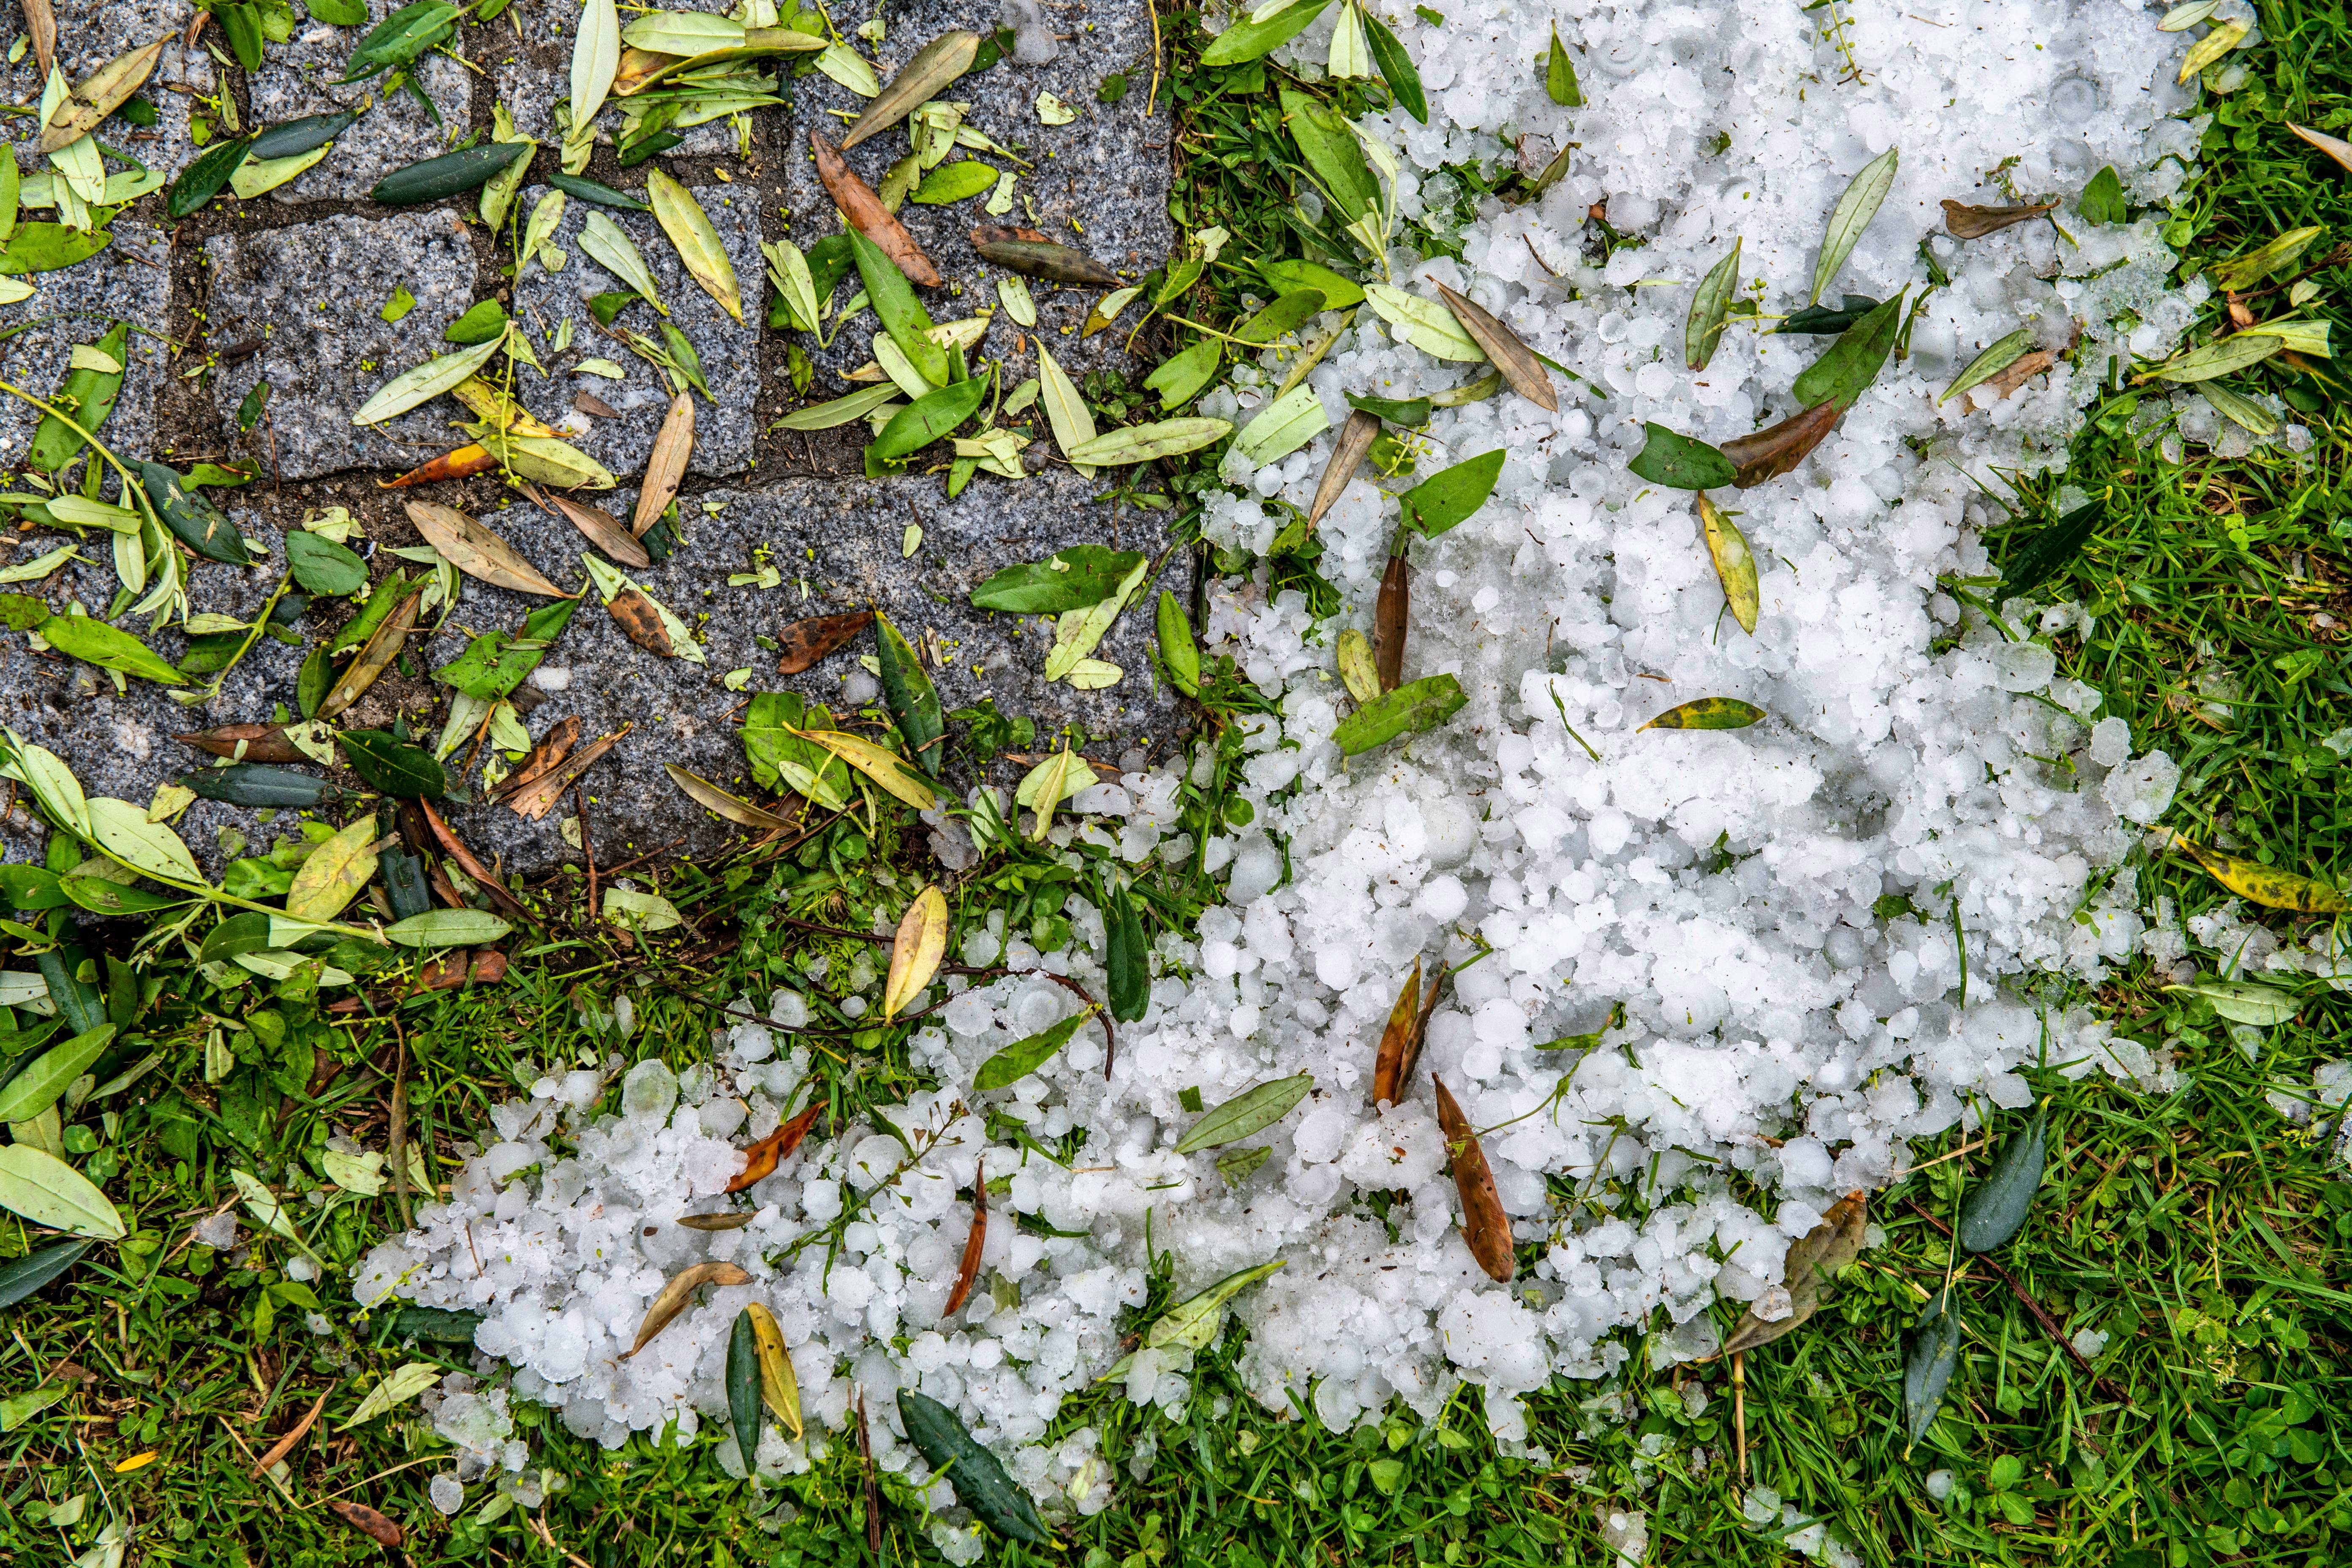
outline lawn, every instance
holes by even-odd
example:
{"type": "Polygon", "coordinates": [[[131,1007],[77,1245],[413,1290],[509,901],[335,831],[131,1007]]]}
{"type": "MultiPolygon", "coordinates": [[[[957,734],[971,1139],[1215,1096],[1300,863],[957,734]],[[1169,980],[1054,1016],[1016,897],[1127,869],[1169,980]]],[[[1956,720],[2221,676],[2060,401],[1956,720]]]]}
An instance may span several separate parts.
{"type": "MultiPolygon", "coordinates": [[[[1954,1254],[1950,1226],[2031,1112],[1996,1112],[1990,1140],[1954,1129],[1869,1204],[1877,1234],[1801,1331],[1730,1363],[1652,1369],[1646,1340],[1608,1381],[1558,1380],[1534,1398],[1529,1443],[1499,1452],[1467,1392],[1432,1423],[1404,1413],[1343,1433],[1244,1393],[1237,1331],[1202,1356],[1181,1426],[1108,1388],[1067,1402],[1057,1430],[1096,1429],[1117,1483],[1108,1510],[1073,1523],[1058,1553],[992,1543],[990,1562],[1277,1568],[1631,1562],[2168,1565],[2342,1561],[2352,1554],[2352,1179],[2310,1109],[2315,1068],[2352,1055],[2346,999],[2314,986],[2291,1026],[2241,1031],[2185,984],[2221,978],[2248,933],[2230,923],[2173,965],[2139,959],[2094,995],[2047,986],[2050,1005],[2084,1005],[2174,1067],[2170,1089],[2145,1093],[2055,1062],[2031,1076],[2047,1128],[2047,1167],[2021,1234],[1997,1252],[1954,1254]],[[1960,1341],[1942,1409],[1916,1443],[1907,1436],[1902,1377],[1914,1321],[1948,1282],[1960,1341]]],[[[377,978],[378,1005],[341,1014],[299,975],[279,986],[252,1061],[207,1048],[258,999],[219,993],[174,942],[123,971],[140,929],[27,912],[8,927],[8,968],[49,942],[79,943],[114,1019],[162,1061],[135,1085],[101,1087],[62,1136],[133,1229],[10,1308],[0,1355],[0,1561],[285,1565],[369,1563],[386,1554],[337,1509],[356,1504],[400,1521],[412,1563],[780,1564],[936,1561],[919,1493],[836,1441],[809,1472],[756,1489],[721,1469],[717,1423],[682,1448],[638,1437],[607,1453],[519,1405],[533,1468],[445,1520],[425,1496],[446,1449],[400,1418],[344,1429],[362,1393],[409,1363],[467,1371],[472,1352],[351,1311],[342,1286],[362,1252],[400,1226],[404,1192],[292,1207],[300,1245],[253,1231],[229,1171],[312,1187],[342,1139],[383,1150],[399,1107],[431,1181],[446,1182],[496,1105],[547,1062],[610,1053],[702,1060],[724,1000],[756,994],[897,906],[871,868],[928,858],[887,817],[871,832],[845,819],[792,847],[656,876],[691,925],[645,946],[586,918],[584,880],[560,876],[534,892],[539,935],[514,941],[504,982],[400,998],[397,971],[377,978]],[[197,1221],[233,1208],[251,1246],[220,1252],[192,1238],[197,1221]],[[257,1461],[323,1399],[318,1424],[271,1472],[257,1461]]],[[[2282,870],[2344,877],[2352,695],[2342,651],[2352,617],[2352,458],[2332,361],[2264,364],[2231,384],[2284,397],[2315,438],[2308,454],[2167,447],[2150,388],[2118,384],[2089,412],[2065,479],[2098,506],[2095,529],[2032,592],[2089,611],[2061,662],[2184,772],[2167,825],[2282,870]]],[[[2310,225],[2320,310],[2340,321],[2352,251],[2352,174],[2292,135],[2287,121],[2352,136],[2352,26],[2339,6],[2265,6],[2250,82],[2217,102],[2199,174],[2172,209],[2182,279],[2310,225]]],[[[1261,79],[1199,68],[1191,14],[1164,11],[1184,222],[1222,221],[1248,245],[1289,222],[1263,172],[1299,163],[1261,79]]],[[[2197,918],[2229,905],[2281,940],[2305,941],[2311,921],[2239,905],[2192,863],[2147,845],[2130,860],[2143,896],[2197,918]]],[[[877,1030],[828,1070],[836,1120],[919,1089],[898,1031],[877,1030]]],[[[1220,760],[1185,798],[1188,826],[1223,820],[1247,685],[1211,683],[1195,745],[1220,760]]],[[[1050,922],[1058,900],[1016,852],[961,885],[960,917],[1050,922]]],[[[1993,556],[2013,564],[2055,524],[2060,498],[2026,480],[1993,556]]],[[[1213,879],[1177,869],[1150,886],[1151,923],[1183,930],[1217,894],[1213,879]]],[[[1244,307],[1213,272],[1194,310],[1229,324],[1244,307]]],[[[12,1218],[0,1234],[0,1262],[41,1247],[43,1235],[12,1218]]],[[[1276,560],[1280,580],[1315,587],[1312,548],[1276,560]]],[[[961,725],[970,763],[1005,738],[961,725]]],[[[1137,1327],[1174,1304],[1164,1269],[1137,1327]]],[[[1608,1194],[1623,1214],[1649,1201],[1630,1181],[1608,1194]]],[[[1982,603],[2003,589],[1981,579],[1946,585],[1982,603]]],[[[1206,481],[1196,468],[1173,476],[1180,505],[1206,481]]],[[[1108,415],[1126,389],[1091,387],[1108,415]]]]}

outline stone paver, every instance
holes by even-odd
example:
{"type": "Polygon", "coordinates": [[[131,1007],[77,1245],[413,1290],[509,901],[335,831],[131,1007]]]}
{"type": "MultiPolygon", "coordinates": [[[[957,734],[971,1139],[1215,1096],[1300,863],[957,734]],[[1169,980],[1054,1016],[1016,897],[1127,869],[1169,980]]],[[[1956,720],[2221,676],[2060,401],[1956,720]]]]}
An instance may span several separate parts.
{"type": "MultiPolygon", "coordinates": [[[[247,80],[250,108],[256,123],[264,126],[305,116],[372,106],[338,139],[331,153],[295,179],[269,193],[267,199],[280,204],[362,199],[376,182],[394,170],[443,153],[469,129],[473,77],[462,63],[435,52],[421,61],[417,79],[437,110],[439,122],[405,89],[387,95],[388,72],[362,82],[341,83],[351,52],[369,30],[303,19],[287,43],[269,49],[263,68],[247,80]]],[[[399,7],[399,0],[371,0],[372,21],[380,21],[399,7]]]]}
{"type": "MultiPolygon", "coordinates": [[[[168,372],[165,340],[170,325],[170,280],[164,240],[146,225],[121,216],[112,224],[113,242],[107,249],[81,265],[30,276],[37,294],[18,305],[0,309],[0,331],[28,319],[41,322],[0,341],[0,378],[44,400],[63,387],[75,345],[100,342],[116,319],[131,321],[123,385],[100,438],[127,459],[148,456],[156,447],[154,405],[168,372]]],[[[0,395],[0,469],[21,463],[43,416],[16,398],[0,395]]]]}

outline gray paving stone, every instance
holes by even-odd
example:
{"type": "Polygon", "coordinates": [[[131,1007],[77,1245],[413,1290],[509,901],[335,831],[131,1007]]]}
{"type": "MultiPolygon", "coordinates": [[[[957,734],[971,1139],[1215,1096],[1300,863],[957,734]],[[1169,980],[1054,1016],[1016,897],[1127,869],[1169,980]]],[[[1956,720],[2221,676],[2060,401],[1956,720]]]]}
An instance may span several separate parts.
{"type": "MultiPolygon", "coordinates": [[[[577,241],[588,213],[601,211],[630,235],[651,269],[669,317],[694,346],[713,399],[697,398],[697,440],[690,472],[715,477],[740,472],[754,462],[764,276],[756,190],[713,184],[693,191],[722,238],[744,300],[745,322],[740,325],[687,274],[676,248],[654,219],[568,198],[556,243],[568,258],[561,272],[550,275],[535,262],[516,288],[514,310],[553,377],[545,382],[524,371],[524,400],[551,424],[572,406],[576,394],[588,391],[621,414],[620,419],[588,418],[573,443],[624,478],[641,470],[672,397],[666,374],[628,349],[617,334],[634,331],[663,343],[658,314],[644,302],[629,304],[608,331],[598,326],[585,301],[590,296],[626,287],[591,259],[577,241]],[[602,359],[622,366],[623,380],[572,371],[583,359],[602,359]],[[572,322],[571,346],[559,355],[551,347],[564,321],[572,322]]],[[[547,188],[530,185],[518,197],[525,220],[547,188]]]]}
{"type": "MultiPolygon", "coordinates": [[[[1147,120],[1139,112],[1150,81],[1151,23],[1143,5],[1076,2],[1048,13],[1064,37],[1057,59],[1034,68],[1005,59],[951,86],[940,97],[971,104],[967,122],[1034,166],[1019,174],[1012,213],[987,214],[988,193],[944,206],[905,203],[897,215],[939,269],[947,286],[925,295],[932,317],[942,321],[997,308],[996,270],[976,256],[967,237],[982,223],[1024,226],[1079,248],[1133,279],[1162,264],[1174,240],[1166,210],[1169,187],[1168,122],[1164,112],[1147,120]],[[1077,112],[1072,123],[1049,127],[1039,121],[1034,102],[1045,90],[1077,112]],[[1131,83],[1128,97],[1114,106],[1095,101],[1105,78],[1120,71],[1131,83]]],[[[803,247],[840,228],[834,206],[816,174],[806,134],[814,126],[837,144],[845,129],[837,111],[855,111],[866,101],[818,72],[796,79],[796,123],[783,176],[793,238],[803,247]]],[[[1076,331],[1101,290],[1063,288],[1031,279],[1042,332],[1056,360],[1074,378],[1105,364],[1139,371],[1120,348],[1125,334],[1112,330],[1081,342],[1076,331]]],[[[884,82],[924,43],[954,26],[989,33],[999,22],[999,0],[925,0],[889,8],[876,72],[884,82]]],[[[903,125],[877,134],[846,153],[851,166],[878,190],[888,167],[910,149],[903,125]]],[[[822,351],[804,340],[803,351],[835,375],[868,359],[875,323],[866,316],[822,351]]],[[[980,354],[1003,358],[1012,382],[1035,373],[1034,353],[1015,349],[1016,325],[999,310],[980,354]]],[[[834,7],[835,25],[847,36],[873,12],[874,0],[834,7]]],[[[1008,161],[990,153],[965,153],[1003,170],[1008,161]]],[[[855,289],[854,279],[839,290],[845,301],[855,289]]]]}
{"type": "Polygon", "coordinates": [[[278,473],[289,481],[359,467],[407,468],[459,443],[448,422],[463,411],[441,398],[377,430],[352,426],[351,416],[383,382],[453,347],[441,333],[475,300],[476,261],[469,232],[457,213],[436,209],[378,218],[344,214],[274,229],[215,236],[205,242],[208,341],[214,350],[259,338],[261,351],[224,368],[213,381],[213,403],[226,422],[257,380],[268,378],[278,473]],[[386,323],[380,313],[400,286],[407,289],[417,303],[401,321],[386,323]]]}
{"type": "MultiPolygon", "coordinates": [[[[444,152],[469,129],[473,77],[462,63],[437,53],[425,57],[416,78],[438,111],[439,122],[405,89],[386,94],[390,72],[362,82],[341,83],[351,52],[368,31],[364,26],[341,27],[305,18],[286,42],[269,47],[262,68],[247,79],[250,111],[257,124],[264,126],[300,117],[373,105],[335,143],[332,153],[295,179],[268,194],[269,200],[287,205],[333,199],[362,199],[385,174],[444,152]]],[[[399,0],[370,0],[372,25],[399,8],[399,0]]]]}
{"type": "MultiPolygon", "coordinates": [[[[74,345],[99,342],[115,319],[130,321],[125,379],[112,413],[99,436],[105,445],[128,459],[146,457],[155,442],[155,402],[170,369],[165,339],[170,324],[170,276],[165,241],[146,226],[125,216],[112,224],[113,242],[106,250],[75,267],[29,276],[37,292],[20,304],[0,310],[0,331],[17,321],[53,317],[0,342],[0,377],[44,399],[63,386],[74,345]]],[[[17,399],[0,395],[0,469],[12,468],[23,461],[42,416],[17,399]]]]}

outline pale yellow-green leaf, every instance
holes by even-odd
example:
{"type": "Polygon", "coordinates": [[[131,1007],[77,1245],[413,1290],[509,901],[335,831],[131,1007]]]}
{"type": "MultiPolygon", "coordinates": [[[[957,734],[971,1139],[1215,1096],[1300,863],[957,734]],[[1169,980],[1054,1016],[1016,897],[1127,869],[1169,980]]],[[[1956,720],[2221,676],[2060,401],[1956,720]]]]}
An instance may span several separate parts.
{"type": "Polygon", "coordinates": [[[571,61],[570,88],[571,125],[576,130],[587,127],[607,97],[618,68],[622,41],[615,0],[584,0],[571,61]]]}
{"type": "Polygon", "coordinates": [[[331,142],[307,153],[277,159],[245,161],[230,177],[231,191],[238,199],[250,200],[285,184],[328,156],[334,148],[331,142]]]}
{"type": "Polygon", "coordinates": [[[1096,438],[1097,432],[1092,415],[1073,383],[1040,341],[1037,345],[1041,390],[1048,419],[1057,445],[1081,477],[1091,477],[1093,469],[1076,459],[1074,449],[1096,438]]]}
{"type": "Polygon", "coordinates": [[[1232,433],[1234,427],[1225,420],[1195,416],[1118,428],[1080,444],[1076,449],[1066,454],[1076,467],[1132,464],[1187,453],[1210,446],[1232,433]]]}
{"type": "Polygon", "coordinates": [[[428,361],[383,384],[351,417],[353,425],[367,425],[390,420],[454,388],[486,366],[505,347],[506,336],[502,335],[428,361]]]}
{"type": "Polygon", "coordinates": [[[667,314],[648,267],[634,239],[605,213],[600,210],[587,213],[577,238],[581,248],[591,259],[646,300],[662,314],[667,314]]]}
{"type": "Polygon", "coordinates": [[[837,83],[862,97],[871,99],[879,97],[881,85],[870,64],[844,43],[837,41],[827,46],[818,58],[816,63],[818,69],[837,83]]]}
{"type": "Polygon", "coordinates": [[[99,1240],[120,1240],[128,1231],[119,1213],[97,1185],[53,1153],[19,1142],[0,1148],[0,1206],[45,1226],[99,1240]]]}
{"type": "Polygon", "coordinates": [[[1309,385],[1303,384],[1262,408],[1241,431],[1235,444],[1244,458],[1261,465],[1288,455],[1324,432],[1329,426],[1319,395],[1309,385]]]}
{"type": "Polygon", "coordinates": [[[928,886],[911,901],[896,931],[886,983],[882,1016],[886,1021],[896,1016],[929,984],[944,956],[950,915],[943,893],[935,886],[928,886]]]}
{"type": "Polygon", "coordinates": [[[743,321],[740,287],[730,260],[705,210],[684,185],[656,167],[648,173],[646,189],[656,220],[677,250],[688,273],[740,325],[743,321]]]}
{"type": "Polygon", "coordinates": [[[88,801],[89,833],[109,853],[149,876],[203,886],[205,879],[181,837],[166,825],[149,821],[146,808],[123,800],[98,796],[88,801]]]}
{"type": "Polygon", "coordinates": [[[404,1364],[366,1394],[356,1411],[341,1424],[341,1430],[349,1431],[417,1397],[440,1381],[445,1371],[434,1363],[417,1362],[404,1364]]]}
{"type": "Polygon", "coordinates": [[[2242,43],[2251,31],[2245,23],[2233,21],[2217,26],[2192,47],[2184,58],[2177,80],[2185,84],[2219,61],[2242,43]]]}
{"type": "Polygon", "coordinates": [[[1375,311],[1394,329],[1392,335],[1436,358],[1459,363],[1485,363],[1486,354],[1444,305],[1387,284],[1371,284],[1365,287],[1366,299],[1375,311]]]}
{"type": "Polygon", "coordinates": [[[1150,561],[1141,559],[1126,575],[1111,596],[1096,604],[1065,612],[1057,618],[1055,641],[1046,659],[1045,677],[1049,682],[1066,678],[1079,662],[1090,657],[1117,617],[1139,588],[1152,567],[1150,561]]]}
{"type": "Polygon", "coordinates": [[[365,887],[377,872],[378,857],[372,847],[378,837],[376,820],[373,813],[362,816],[315,847],[297,869],[287,897],[287,913],[309,921],[332,921],[365,887]]]}

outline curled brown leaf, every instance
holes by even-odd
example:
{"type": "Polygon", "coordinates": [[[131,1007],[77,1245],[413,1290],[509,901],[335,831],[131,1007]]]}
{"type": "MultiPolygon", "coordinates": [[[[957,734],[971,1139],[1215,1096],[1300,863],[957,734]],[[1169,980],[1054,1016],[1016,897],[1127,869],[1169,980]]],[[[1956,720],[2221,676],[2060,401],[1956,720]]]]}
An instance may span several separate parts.
{"type": "Polygon", "coordinates": [[[527,912],[501,880],[486,869],[458,837],[428,798],[416,801],[432,833],[446,855],[484,890],[501,913],[511,919],[528,920],[527,912]]]}
{"type": "Polygon", "coordinates": [[[403,1544],[404,1538],[400,1527],[383,1513],[372,1508],[341,1499],[330,1499],[327,1503],[328,1509],[347,1524],[384,1546],[397,1548],[403,1544]]]}
{"type": "Polygon", "coordinates": [[[1400,990],[1379,1045],[1371,1094],[1375,1105],[1400,1103],[1407,1071],[1407,1058],[1420,1015],[1423,963],[1417,956],[1412,970],[1400,990]]]}
{"type": "Polygon", "coordinates": [[[630,1350],[621,1359],[633,1358],[687,1309],[695,1291],[706,1285],[724,1287],[750,1283],[751,1276],[734,1264],[722,1261],[709,1261],[690,1266],[671,1279],[650,1304],[630,1350]]]}
{"type": "Polygon", "coordinates": [[[406,488],[424,483],[467,478],[485,472],[498,466],[498,456],[480,444],[468,444],[446,453],[393,479],[380,482],[380,488],[406,488]]]}
{"type": "Polygon", "coordinates": [[[1491,1172],[1474,1128],[1441,1079],[1433,1079],[1439,1117],[1465,1217],[1463,1234],[1475,1259],[1492,1279],[1507,1284],[1516,1275],[1516,1261],[1508,1217],[1503,1207],[1491,1172]]]}
{"type": "Polygon", "coordinates": [[[1475,342],[1517,392],[1550,412],[1558,410],[1558,398],[1545,366],[1512,331],[1497,318],[1456,291],[1441,283],[1437,286],[1444,301],[1469,336],[1475,342]]]}
{"type": "Polygon", "coordinates": [[[1410,613],[1410,571],[1405,552],[1401,547],[1388,559],[1377,598],[1373,642],[1376,668],[1382,691],[1395,690],[1402,683],[1402,671],[1410,613]]]}
{"type": "Polygon", "coordinates": [[[788,625],[777,635],[782,651],[778,667],[781,673],[789,675],[803,673],[871,626],[875,616],[871,610],[805,618],[788,625]]]}
{"type": "Polygon", "coordinates": [[[745,1147],[746,1166],[729,1184],[724,1191],[730,1193],[744,1190],[773,1173],[780,1164],[793,1153],[814,1126],[825,1103],[822,1099],[814,1101],[771,1134],[745,1147]]]}
{"type": "Polygon", "coordinates": [[[1354,410],[1343,426],[1307,514],[1307,527],[1313,528],[1342,494],[1380,432],[1381,417],[1365,410],[1354,410]]]}
{"type": "Polygon", "coordinates": [[[633,721],[577,750],[556,767],[507,797],[506,804],[519,815],[532,820],[541,819],[571,785],[635,727],[633,721]]]}
{"type": "Polygon", "coordinates": [[[846,163],[839,152],[820,133],[813,131],[810,136],[820,179],[848,223],[886,254],[913,283],[924,288],[940,289],[944,280],[911,236],[871,188],[846,163]]]}
{"type": "Polygon", "coordinates": [[[1734,483],[1737,488],[1750,488],[1792,470],[1834,427],[1845,408],[1843,404],[1833,401],[1822,403],[1764,430],[1723,444],[1720,449],[1738,469],[1734,483]]]}
{"type": "Polygon", "coordinates": [[[650,555],[634,535],[607,512],[560,494],[552,494],[548,500],[598,549],[623,565],[635,569],[646,569],[652,565],[650,555]]]}
{"type": "Polygon", "coordinates": [[[962,1308],[968,1299],[979,1271],[988,1227],[987,1189],[984,1170],[976,1164],[973,1185],[974,1194],[973,1215],[955,1281],[942,1312],[942,1318],[951,1318],[962,1308]]]}
{"type": "Polygon", "coordinates": [[[321,1394],[305,1415],[257,1460],[249,1474],[258,1477],[286,1457],[310,1430],[322,1412],[328,1398],[334,1389],[331,1386],[329,1390],[321,1394]]]}
{"type": "Polygon", "coordinates": [[[682,391],[674,397],[649,455],[631,526],[632,532],[641,540],[675,499],[694,447],[696,418],[691,394],[682,391]]]}
{"type": "Polygon", "coordinates": [[[1965,239],[1979,237],[2047,214],[2060,205],[2055,202],[2009,206],[1975,205],[1966,205],[1948,198],[1941,201],[1947,229],[1955,237],[1965,239]]]}
{"type": "Polygon", "coordinates": [[[664,658],[674,657],[676,651],[665,621],[650,600],[638,588],[627,587],[609,600],[606,606],[610,616],[632,642],[664,658]]]}

